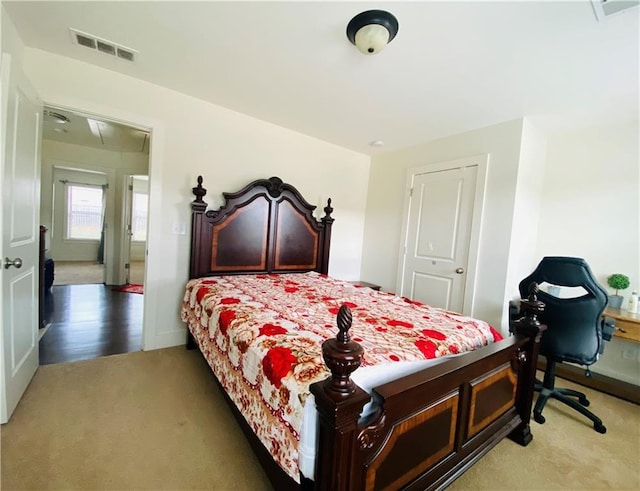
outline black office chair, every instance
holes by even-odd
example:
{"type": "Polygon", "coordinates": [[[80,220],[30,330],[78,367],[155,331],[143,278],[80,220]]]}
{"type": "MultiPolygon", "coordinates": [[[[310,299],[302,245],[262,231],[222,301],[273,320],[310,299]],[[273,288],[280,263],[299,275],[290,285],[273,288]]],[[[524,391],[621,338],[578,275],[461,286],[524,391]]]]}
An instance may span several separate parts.
{"type": "Polygon", "coordinates": [[[586,408],[590,404],[584,393],[569,389],[555,388],[556,362],[569,362],[587,366],[586,376],[590,376],[589,366],[596,362],[603,349],[603,327],[602,314],[607,304],[607,292],[597,283],[585,259],[570,257],[544,257],[533,272],[519,283],[520,294],[524,299],[528,294],[529,285],[533,282],[540,284],[545,283],[562,287],[583,287],[584,294],[575,298],[559,298],[540,289],[538,299],[547,305],[539,320],[548,326],[541,339],[540,353],[546,357],[546,366],[543,382],[536,381],[535,390],[541,392],[534,407],[534,420],[541,424],[546,421],[541,412],[549,398],[555,399],[571,407],[590,419],[596,432],[605,433],[606,429],[601,420],[586,408]]]}

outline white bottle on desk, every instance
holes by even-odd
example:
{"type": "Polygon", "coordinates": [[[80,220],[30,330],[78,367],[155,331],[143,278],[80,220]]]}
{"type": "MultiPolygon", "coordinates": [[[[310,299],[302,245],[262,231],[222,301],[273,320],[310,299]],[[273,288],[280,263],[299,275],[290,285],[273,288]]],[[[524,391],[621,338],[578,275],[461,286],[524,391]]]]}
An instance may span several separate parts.
{"type": "Polygon", "coordinates": [[[631,313],[638,313],[639,305],[638,295],[636,291],[633,291],[629,299],[628,309],[627,310],[631,313]]]}

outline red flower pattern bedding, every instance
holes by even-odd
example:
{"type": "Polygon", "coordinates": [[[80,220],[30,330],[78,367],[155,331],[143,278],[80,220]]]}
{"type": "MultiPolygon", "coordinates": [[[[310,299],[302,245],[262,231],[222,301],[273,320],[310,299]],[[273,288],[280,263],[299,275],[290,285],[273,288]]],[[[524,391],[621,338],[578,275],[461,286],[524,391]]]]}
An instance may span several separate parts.
{"type": "Polygon", "coordinates": [[[308,397],[310,384],[324,379],[330,374],[322,359],[321,345],[324,340],[336,337],[336,317],[339,307],[344,303],[350,307],[353,317],[351,337],[362,345],[365,351],[361,367],[388,367],[393,363],[421,361],[465,352],[501,339],[501,335],[485,322],[435,308],[387,293],[357,287],[349,283],[312,272],[291,274],[218,276],[192,280],[187,283],[181,314],[217,378],[262,442],[279,464],[295,481],[299,483],[298,460],[298,447],[305,403],[308,397]]]}

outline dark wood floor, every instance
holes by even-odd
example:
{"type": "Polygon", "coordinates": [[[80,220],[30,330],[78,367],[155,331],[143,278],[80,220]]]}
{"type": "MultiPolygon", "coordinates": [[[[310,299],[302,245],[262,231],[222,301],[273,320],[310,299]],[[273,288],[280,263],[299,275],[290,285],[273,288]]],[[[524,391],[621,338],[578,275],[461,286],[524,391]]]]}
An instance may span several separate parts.
{"type": "Polygon", "coordinates": [[[50,294],[45,295],[45,317],[52,323],[40,340],[39,345],[41,365],[90,359],[108,355],[137,351],[141,350],[142,331],[143,295],[112,291],[111,287],[99,284],[75,285],[53,286],[50,294]]]}

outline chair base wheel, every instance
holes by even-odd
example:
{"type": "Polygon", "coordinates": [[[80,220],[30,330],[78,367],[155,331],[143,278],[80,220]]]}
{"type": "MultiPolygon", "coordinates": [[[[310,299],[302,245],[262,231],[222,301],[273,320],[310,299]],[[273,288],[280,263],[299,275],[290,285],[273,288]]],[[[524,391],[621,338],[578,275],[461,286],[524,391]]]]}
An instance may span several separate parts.
{"type": "Polygon", "coordinates": [[[535,414],[534,412],[534,421],[540,424],[544,424],[546,420],[541,414],[535,414]]]}
{"type": "Polygon", "coordinates": [[[601,424],[594,423],[594,430],[601,434],[605,434],[607,430],[605,426],[601,424]]]}

